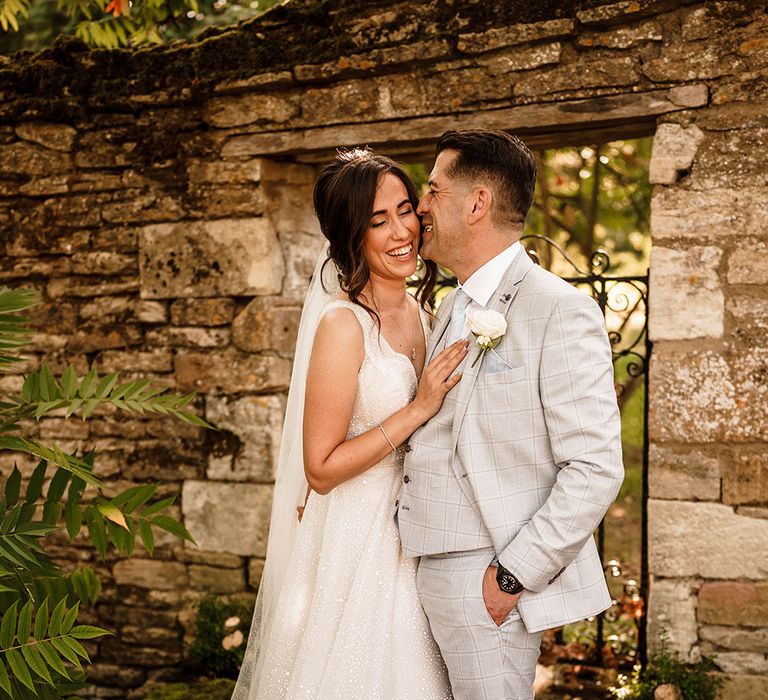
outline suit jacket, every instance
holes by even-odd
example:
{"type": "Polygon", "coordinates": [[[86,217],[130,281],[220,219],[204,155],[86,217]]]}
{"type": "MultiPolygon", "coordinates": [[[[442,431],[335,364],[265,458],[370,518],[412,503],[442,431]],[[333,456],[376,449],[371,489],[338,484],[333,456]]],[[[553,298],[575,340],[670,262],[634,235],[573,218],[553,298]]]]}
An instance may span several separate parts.
{"type": "MultiPolygon", "coordinates": [[[[605,610],[611,602],[593,535],[623,481],[620,417],[614,387],[611,351],[601,310],[591,298],[520,254],[512,263],[487,306],[505,315],[508,327],[494,353],[484,353],[474,367],[470,366],[478,350],[472,337],[461,380],[445,401],[439,413],[413,434],[405,457],[405,482],[399,502],[398,518],[404,552],[413,556],[449,551],[453,542],[465,543],[464,532],[470,532],[480,547],[489,542],[503,565],[518,577],[526,589],[517,607],[531,633],[582,619],[605,610]],[[433,488],[447,474],[463,499],[461,507],[455,506],[450,488],[433,488]],[[485,533],[475,533],[478,517],[485,533]],[[453,516],[446,517],[449,500],[453,516]]],[[[443,300],[429,344],[428,359],[441,347],[453,301],[452,295],[443,300]]]]}

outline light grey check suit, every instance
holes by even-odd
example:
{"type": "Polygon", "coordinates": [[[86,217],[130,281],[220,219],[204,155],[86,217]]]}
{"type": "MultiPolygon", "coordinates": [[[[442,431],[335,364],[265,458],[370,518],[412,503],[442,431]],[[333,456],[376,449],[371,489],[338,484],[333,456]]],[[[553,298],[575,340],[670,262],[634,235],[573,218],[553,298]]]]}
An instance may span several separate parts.
{"type": "MultiPolygon", "coordinates": [[[[487,307],[503,313],[509,326],[493,354],[486,354],[471,368],[477,349],[471,342],[461,381],[446,399],[439,413],[412,436],[406,456],[404,485],[399,501],[398,518],[405,555],[416,556],[489,548],[526,587],[517,609],[529,634],[601,613],[611,603],[593,534],[618,491],[623,479],[620,419],[614,388],[611,352],[603,317],[594,300],[535,264],[522,250],[511,264],[487,307]]],[[[428,359],[441,347],[453,301],[453,294],[442,303],[428,349],[428,359]]]]}

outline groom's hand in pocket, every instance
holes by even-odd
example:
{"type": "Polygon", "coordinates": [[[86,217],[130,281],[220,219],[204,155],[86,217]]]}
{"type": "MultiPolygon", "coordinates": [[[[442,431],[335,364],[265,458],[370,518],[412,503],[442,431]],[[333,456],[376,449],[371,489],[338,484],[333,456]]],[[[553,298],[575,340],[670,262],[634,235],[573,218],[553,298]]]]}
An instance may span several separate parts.
{"type": "Polygon", "coordinates": [[[485,605],[491,617],[497,626],[501,626],[505,619],[516,606],[523,592],[513,595],[505,592],[500,589],[496,579],[497,567],[491,566],[486,569],[483,580],[482,592],[485,605]]]}

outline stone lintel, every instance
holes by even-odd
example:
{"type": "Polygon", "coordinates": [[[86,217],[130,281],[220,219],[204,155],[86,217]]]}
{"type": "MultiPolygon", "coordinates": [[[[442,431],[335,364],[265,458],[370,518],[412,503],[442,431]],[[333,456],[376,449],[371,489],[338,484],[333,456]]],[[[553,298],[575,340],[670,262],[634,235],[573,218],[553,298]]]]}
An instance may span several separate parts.
{"type": "Polygon", "coordinates": [[[278,155],[332,150],[341,145],[376,144],[430,143],[444,130],[480,126],[485,128],[512,130],[523,136],[583,127],[586,123],[592,127],[652,120],[659,115],[680,110],[684,108],[670,99],[669,90],[664,89],[640,93],[628,93],[552,103],[523,105],[514,107],[441,116],[431,116],[303,129],[234,135],[223,147],[221,156],[228,157],[250,155],[278,155]]]}

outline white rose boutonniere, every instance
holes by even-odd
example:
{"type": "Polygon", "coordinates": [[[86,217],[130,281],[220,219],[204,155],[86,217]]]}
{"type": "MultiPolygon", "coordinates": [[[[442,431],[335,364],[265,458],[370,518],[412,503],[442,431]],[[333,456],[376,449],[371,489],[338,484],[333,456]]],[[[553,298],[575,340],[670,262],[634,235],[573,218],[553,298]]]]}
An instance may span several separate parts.
{"type": "Polygon", "coordinates": [[[474,367],[482,355],[495,347],[500,341],[502,337],[507,331],[507,323],[505,317],[498,311],[485,309],[468,315],[467,319],[469,328],[476,338],[476,344],[479,349],[478,354],[470,367],[474,367]]]}

